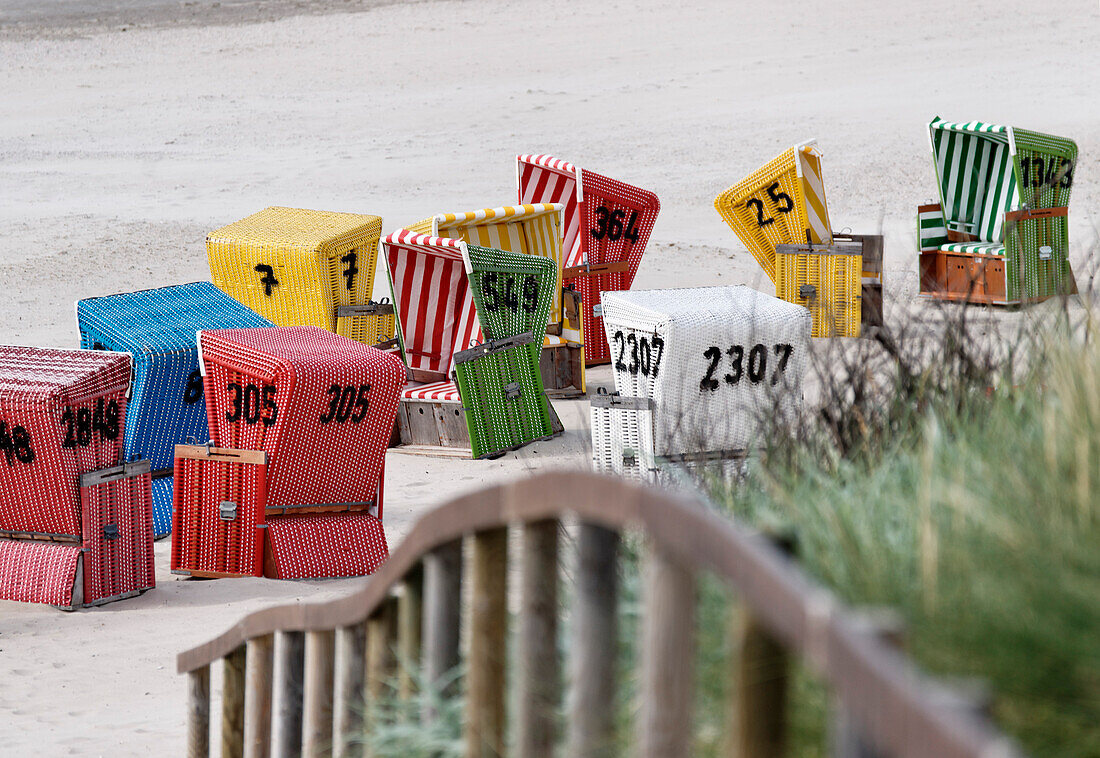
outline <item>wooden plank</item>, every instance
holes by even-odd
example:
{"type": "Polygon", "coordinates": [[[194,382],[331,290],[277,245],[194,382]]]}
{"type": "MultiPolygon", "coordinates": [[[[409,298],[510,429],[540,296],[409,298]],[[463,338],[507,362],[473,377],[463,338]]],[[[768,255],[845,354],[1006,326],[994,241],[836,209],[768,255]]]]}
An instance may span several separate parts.
{"type": "MultiPolygon", "coordinates": [[[[462,576],[462,542],[460,538],[442,545],[426,555],[424,559],[423,670],[425,681],[441,689],[442,694],[452,694],[454,688],[448,691],[442,688],[443,679],[460,661],[459,652],[461,619],[460,615],[462,576]]],[[[431,710],[430,699],[424,716],[429,722],[437,715],[431,710]]]]}
{"type": "Polygon", "coordinates": [[[469,459],[472,455],[472,448],[455,448],[432,445],[424,445],[403,444],[392,449],[395,452],[404,454],[431,457],[469,459]]]}
{"type": "Polygon", "coordinates": [[[519,667],[518,755],[522,758],[552,758],[555,741],[556,721],[560,700],[560,668],[558,648],[558,537],[559,521],[543,520],[526,524],[523,531],[522,581],[519,648],[519,667]]]}
{"type": "Polygon", "coordinates": [[[398,696],[402,699],[410,699],[416,692],[416,678],[419,673],[422,641],[423,588],[424,581],[423,566],[416,566],[406,577],[403,583],[403,590],[398,600],[398,629],[397,633],[400,664],[398,675],[398,696]]]}
{"type": "Polygon", "coordinates": [[[274,635],[268,634],[249,640],[247,644],[246,662],[245,735],[245,758],[268,758],[271,754],[271,729],[273,672],[274,635]]]}
{"type": "MultiPolygon", "coordinates": [[[[837,698],[834,709],[832,756],[836,758],[886,758],[885,754],[876,750],[867,735],[851,717],[842,700],[837,698]]],[[[867,631],[875,636],[893,649],[902,650],[905,643],[905,622],[899,614],[889,609],[875,608],[860,612],[859,619],[867,631]]]]}
{"type": "Polygon", "coordinates": [[[265,465],[267,461],[267,453],[262,451],[228,448],[208,447],[204,445],[189,445],[177,444],[174,449],[174,457],[198,460],[214,460],[247,464],[265,465]]]}
{"type": "Polygon", "coordinates": [[[615,754],[614,731],[615,666],[617,647],[618,566],[617,556],[620,539],[618,533],[589,522],[582,522],[579,528],[575,595],[572,613],[571,662],[571,688],[568,727],[568,754],[582,758],[605,758],[615,754]]]}
{"type": "Polygon", "coordinates": [[[366,682],[368,702],[373,703],[392,696],[392,682],[396,674],[397,662],[395,652],[397,637],[397,598],[390,597],[367,622],[367,645],[366,682]]]}
{"type": "Polygon", "coordinates": [[[688,756],[691,751],[692,719],[694,695],[695,595],[695,579],[693,570],[682,561],[663,550],[660,545],[651,545],[646,561],[642,639],[641,644],[641,693],[638,721],[640,758],[679,758],[688,756]]]}
{"type": "Polygon", "coordinates": [[[366,622],[340,628],[337,633],[338,667],[336,673],[337,706],[335,728],[335,754],[343,758],[360,758],[363,754],[362,738],[364,733],[366,622]]]}
{"type": "Polygon", "coordinates": [[[210,671],[209,666],[203,666],[189,673],[188,678],[188,745],[187,752],[188,758],[209,758],[210,748],[210,671]]]}
{"type": "Polygon", "coordinates": [[[244,729],[246,645],[241,645],[224,658],[223,679],[223,698],[221,736],[221,757],[226,758],[242,758],[244,750],[244,729]]]}
{"type": "Polygon", "coordinates": [[[278,704],[275,727],[275,755],[279,758],[299,758],[302,753],[302,737],[304,674],[304,632],[280,632],[278,641],[279,653],[278,680],[277,684],[278,704]]]}
{"type": "Polygon", "coordinates": [[[305,668],[304,736],[304,755],[308,758],[321,758],[332,755],[335,632],[331,630],[317,630],[306,633],[305,668]]]}
{"type": "Polygon", "coordinates": [[[467,685],[466,758],[480,758],[484,756],[499,756],[505,754],[505,676],[507,633],[507,528],[496,528],[476,533],[473,539],[472,562],[472,599],[467,685]]]}

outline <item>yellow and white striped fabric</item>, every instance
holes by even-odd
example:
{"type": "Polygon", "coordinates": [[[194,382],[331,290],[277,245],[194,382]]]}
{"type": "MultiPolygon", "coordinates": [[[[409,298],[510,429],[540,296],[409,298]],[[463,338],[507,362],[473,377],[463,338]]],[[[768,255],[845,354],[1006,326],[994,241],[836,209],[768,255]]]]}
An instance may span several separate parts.
{"type": "Polygon", "coordinates": [[[717,211],[754,256],[772,281],[776,283],[775,246],[779,244],[805,244],[808,235],[815,244],[827,244],[832,241],[820,161],[821,156],[812,140],[790,148],[719,195],[714,204],[717,211]]]}

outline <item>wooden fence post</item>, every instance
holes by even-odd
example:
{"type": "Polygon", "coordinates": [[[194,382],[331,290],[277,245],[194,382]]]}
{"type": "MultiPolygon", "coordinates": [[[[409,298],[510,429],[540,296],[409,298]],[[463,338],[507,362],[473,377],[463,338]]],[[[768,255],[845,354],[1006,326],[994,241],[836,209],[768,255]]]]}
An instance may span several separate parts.
{"type": "Polygon", "coordinates": [[[210,669],[208,664],[188,673],[188,758],[209,758],[210,749],[210,669]]]}
{"type": "Polygon", "coordinates": [[[306,678],[304,718],[304,751],[306,758],[324,758],[332,754],[333,744],[333,710],[335,634],[333,629],[306,632],[305,671],[306,678]]]}
{"type": "MultiPolygon", "coordinates": [[[[855,722],[851,719],[842,702],[838,700],[834,708],[832,756],[836,758],[885,758],[884,754],[876,750],[870,741],[855,722]]],[[[865,625],[868,631],[890,646],[900,650],[905,645],[905,626],[903,618],[892,609],[874,608],[860,611],[859,622],[865,625]]]]}
{"type": "Polygon", "coordinates": [[[303,721],[304,667],[304,633],[295,631],[279,633],[279,659],[277,688],[278,698],[278,708],[275,727],[275,746],[277,758],[298,758],[302,755],[303,739],[302,729],[303,721]]]}
{"type": "Polygon", "coordinates": [[[420,669],[422,637],[423,592],[424,576],[422,565],[418,565],[404,578],[403,591],[398,600],[398,622],[399,668],[398,672],[399,686],[399,697],[404,700],[411,698],[416,693],[416,678],[420,669]]]}
{"type": "MultiPolygon", "coordinates": [[[[423,674],[426,682],[435,687],[439,687],[443,676],[459,664],[459,651],[461,618],[460,613],[462,578],[462,539],[438,547],[424,558],[424,607],[423,674]]],[[[432,721],[436,716],[429,704],[424,713],[425,720],[432,721]]],[[[443,694],[453,694],[453,688],[443,694]]]]}
{"type": "Polygon", "coordinates": [[[365,694],[364,686],[365,674],[366,622],[339,628],[337,639],[339,665],[336,678],[336,687],[338,695],[335,730],[335,752],[342,758],[359,758],[363,753],[365,694]]]}
{"type": "Polygon", "coordinates": [[[245,757],[250,758],[268,758],[271,753],[271,730],[274,635],[268,634],[248,640],[246,666],[247,664],[245,705],[246,709],[245,723],[245,757]]]}
{"type": "Polygon", "coordinates": [[[651,545],[646,562],[644,611],[641,652],[641,700],[639,713],[640,751],[641,758],[679,758],[688,756],[691,750],[692,720],[694,693],[695,597],[695,579],[693,571],[658,546],[651,545]]]}
{"type": "Polygon", "coordinates": [[[244,738],[245,680],[246,650],[245,645],[240,645],[224,658],[222,725],[221,730],[221,758],[243,758],[244,738]]]}
{"type": "Polygon", "coordinates": [[[523,534],[522,582],[519,650],[520,664],[519,676],[518,751],[519,758],[552,758],[555,740],[556,721],[560,698],[560,670],[557,633],[558,595],[558,522],[553,520],[526,523],[523,534]]]}
{"type": "Polygon", "coordinates": [[[735,758],[772,758],[783,754],[785,742],[787,697],[790,663],[788,651],[745,609],[736,633],[739,638],[739,652],[735,662],[737,687],[733,705],[735,710],[735,758]]]}
{"type": "Polygon", "coordinates": [[[507,634],[507,528],[497,528],[475,534],[473,542],[471,633],[467,679],[466,757],[473,758],[504,755],[505,711],[504,693],[507,634]]]}
{"type": "Polygon", "coordinates": [[[616,687],[618,580],[617,554],[620,538],[618,533],[590,523],[581,523],[578,535],[578,553],[572,621],[568,739],[568,754],[582,758],[605,758],[614,754],[614,707],[616,687]]]}

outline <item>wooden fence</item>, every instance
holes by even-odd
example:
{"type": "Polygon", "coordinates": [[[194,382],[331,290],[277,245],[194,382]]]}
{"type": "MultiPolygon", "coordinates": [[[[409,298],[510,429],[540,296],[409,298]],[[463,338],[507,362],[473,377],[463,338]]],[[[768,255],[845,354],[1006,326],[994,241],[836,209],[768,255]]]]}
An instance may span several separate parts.
{"type": "Polygon", "coordinates": [[[826,683],[837,707],[833,754],[844,757],[890,756],[900,758],[1014,758],[1020,755],[1011,741],[995,730],[972,702],[916,671],[881,624],[839,605],[828,592],[812,583],[778,545],[695,502],[666,492],[588,473],[564,472],[541,475],[456,498],[425,516],[363,589],[336,601],[275,607],[250,614],[225,633],[178,656],[178,670],[189,675],[189,757],[210,753],[210,670],[220,659],[223,669],[220,739],[222,756],[286,756],[362,756],[365,704],[397,676],[401,697],[411,697],[415,683],[398,659],[418,666],[428,682],[438,681],[465,657],[464,695],[466,756],[550,756],[563,737],[568,756],[614,755],[619,541],[630,529],[644,534],[646,549],[635,751],[644,758],[673,758],[691,753],[694,682],[696,581],[699,571],[712,572],[738,596],[744,607],[737,629],[739,658],[728,710],[734,736],[727,753],[740,758],[771,758],[784,752],[788,680],[795,655],[826,683]],[[576,524],[577,552],[568,658],[570,689],[563,701],[559,636],[559,525],[563,519],[576,524]],[[523,530],[518,567],[520,607],[514,661],[508,656],[508,528],[523,530]],[[462,647],[463,540],[469,541],[469,635],[462,647]],[[507,699],[517,704],[511,738],[505,720],[507,699]],[[558,735],[558,715],[565,708],[564,735],[558,735]],[[278,668],[275,664],[276,634],[280,636],[278,668]]]}

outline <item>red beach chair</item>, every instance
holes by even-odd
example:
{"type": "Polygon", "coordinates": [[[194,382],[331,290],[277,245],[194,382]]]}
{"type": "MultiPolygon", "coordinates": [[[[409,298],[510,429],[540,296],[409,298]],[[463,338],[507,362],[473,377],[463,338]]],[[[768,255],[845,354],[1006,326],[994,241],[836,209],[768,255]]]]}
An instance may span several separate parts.
{"type": "Polygon", "coordinates": [[[560,203],[564,205],[563,254],[563,285],[565,290],[575,290],[580,296],[584,322],[586,365],[610,363],[610,354],[604,336],[600,292],[630,290],[660,208],[658,197],[653,193],[581,168],[548,155],[522,155],[517,157],[517,184],[520,203],[560,203]]]}
{"type": "Polygon", "coordinates": [[[67,608],[94,605],[134,595],[154,586],[152,513],[148,462],[121,463],[127,398],[130,385],[131,360],[129,354],[0,346],[0,599],[48,603],[67,608]]]}

